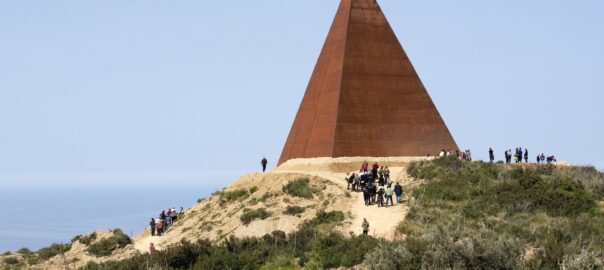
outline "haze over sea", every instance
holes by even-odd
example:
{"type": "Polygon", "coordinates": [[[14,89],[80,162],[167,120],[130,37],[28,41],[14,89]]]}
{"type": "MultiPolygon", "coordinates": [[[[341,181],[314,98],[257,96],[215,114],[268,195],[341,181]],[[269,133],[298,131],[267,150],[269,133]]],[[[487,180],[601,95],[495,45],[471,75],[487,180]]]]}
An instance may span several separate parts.
{"type": "Polygon", "coordinates": [[[195,204],[198,199],[202,198],[223,187],[236,178],[238,173],[222,173],[218,175],[212,173],[204,175],[188,174],[189,179],[183,181],[181,174],[179,181],[167,175],[153,177],[147,176],[149,180],[132,184],[111,180],[112,176],[108,176],[107,185],[88,187],[81,185],[67,185],[61,181],[54,186],[30,187],[11,187],[0,189],[0,203],[3,213],[0,223],[0,251],[15,251],[23,247],[36,250],[56,242],[66,243],[76,235],[89,233],[95,230],[120,228],[127,234],[136,235],[144,229],[150,219],[169,207],[187,208],[195,204]]]}

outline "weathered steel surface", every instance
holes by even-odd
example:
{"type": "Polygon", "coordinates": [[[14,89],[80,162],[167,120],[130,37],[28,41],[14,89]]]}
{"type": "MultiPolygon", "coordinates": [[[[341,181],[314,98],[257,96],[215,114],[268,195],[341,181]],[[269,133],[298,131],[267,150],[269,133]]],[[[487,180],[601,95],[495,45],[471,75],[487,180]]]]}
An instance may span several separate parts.
{"type": "Polygon", "coordinates": [[[385,157],[390,156],[416,156],[435,155],[442,149],[457,149],[457,145],[428,94],[415,70],[379,6],[375,0],[342,0],[339,8],[301,104],[281,156],[279,163],[295,158],[361,156],[385,157]]]}

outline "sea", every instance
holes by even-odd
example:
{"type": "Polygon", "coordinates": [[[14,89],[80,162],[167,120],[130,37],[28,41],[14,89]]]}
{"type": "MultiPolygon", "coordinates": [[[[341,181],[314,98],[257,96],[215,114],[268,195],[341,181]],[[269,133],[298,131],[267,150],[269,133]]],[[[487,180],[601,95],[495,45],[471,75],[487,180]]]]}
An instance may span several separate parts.
{"type": "Polygon", "coordinates": [[[208,196],[213,192],[224,186],[224,182],[216,185],[208,185],[174,186],[169,184],[164,187],[126,187],[112,188],[106,187],[98,188],[83,188],[55,187],[37,188],[33,187],[21,188],[16,187],[0,189],[0,252],[17,250],[25,246],[34,251],[54,243],[67,243],[76,235],[89,233],[95,230],[121,228],[125,233],[133,236],[144,230],[151,218],[159,215],[161,211],[173,207],[180,209],[180,207],[188,208],[196,204],[197,200],[208,196]]]}

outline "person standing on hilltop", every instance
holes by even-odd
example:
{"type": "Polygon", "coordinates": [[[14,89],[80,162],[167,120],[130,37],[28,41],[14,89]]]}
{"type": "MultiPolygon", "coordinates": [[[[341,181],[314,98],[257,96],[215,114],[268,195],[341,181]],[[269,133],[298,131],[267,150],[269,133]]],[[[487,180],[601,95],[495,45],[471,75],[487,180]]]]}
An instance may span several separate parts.
{"type": "Polygon", "coordinates": [[[524,155],[525,163],[528,163],[529,153],[528,154],[528,149],[525,149],[524,155]]]}
{"type": "Polygon", "coordinates": [[[154,218],[151,218],[151,221],[149,225],[150,225],[151,236],[155,236],[155,234],[156,226],[155,228],[156,222],[154,218]]]}
{"type": "Polygon", "coordinates": [[[377,162],[374,162],[372,166],[371,174],[372,172],[373,179],[378,179],[378,172],[379,166],[377,162]]]}
{"type": "Polygon", "coordinates": [[[363,234],[364,235],[368,235],[369,229],[369,224],[365,217],[362,224],[363,234]]]}
{"type": "Polygon", "coordinates": [[[164,226],[164,224],[162,220],[158,220],[160,221],[157,224],[157,236],[162,236],[164,231],[163,232],[164,226]]]}
{"type": "Polygon", "coordinates": [[[262,168],[263,170],[263,174],[266,170],[266,169],[268,162],[266,157],[263,157],[261,161],[262,168]]]}
{"type": "Polygon", "coordinates": [[[490,163],[493,163],[495,158],[494,156],[494,152],[492,148],[489,148],[489,155],[490,163]]]}
{"type": "Polygon", "coordinates": [[[368,163],[367,161],[363,161],[360,172],[367,172],[368,170],[368,163]]]}

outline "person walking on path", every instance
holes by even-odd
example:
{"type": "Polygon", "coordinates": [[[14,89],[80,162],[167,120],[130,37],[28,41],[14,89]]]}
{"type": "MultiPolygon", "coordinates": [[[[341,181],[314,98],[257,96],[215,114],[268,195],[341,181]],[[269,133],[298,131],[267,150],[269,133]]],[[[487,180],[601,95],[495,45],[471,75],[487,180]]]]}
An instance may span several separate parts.
{"type": "Polygon", "coordinates": [[[494,156],[494,152],[492,148],[489,148],[489,155],[490,163],[493,163],[495,158],[494,156]]]}
{"type": "Polygon", "coordinates": [[[368,235],[369,229],[369,224],[365,217],[363,220],[362,227],[363,231],[363,235],[368,235]]]}
{"type": "Polygon", "coordinates": [[[264,158],[261,161],[262,168],[263,170],[263,174],[266,170],[266,169],[268,162],[266,157],[262,157],[264,158]]]}
{"type": "Polygon", "coordinates": [[[402,199],[403,189],[401,185],[397,182],[394,188],[394,193],[396,194],[397,200],[397,204],[401,204],[400,203],[402,199]]]}
{"type": "Polygon", "coordinates": [[[162,236],[164,231],[163,232],[164,226],[164,224],[162,220],[159,220],[161,221],[157,223],[157,234],[158,236],[162,236]]]}
{"type": "Polygon", "coordinates": [[[149,247],[149,251],[150,253],[154,253],[156,250],[155,245],[154,247],[154,243],[150,243],[149,247]]]}
{"type": "Polygon", "coordinates": [[[150,224],[151,236],[155,236],[155,234],[156,226],[155,228],[156,223],[154,218],[151,218],[150,224]]]}

